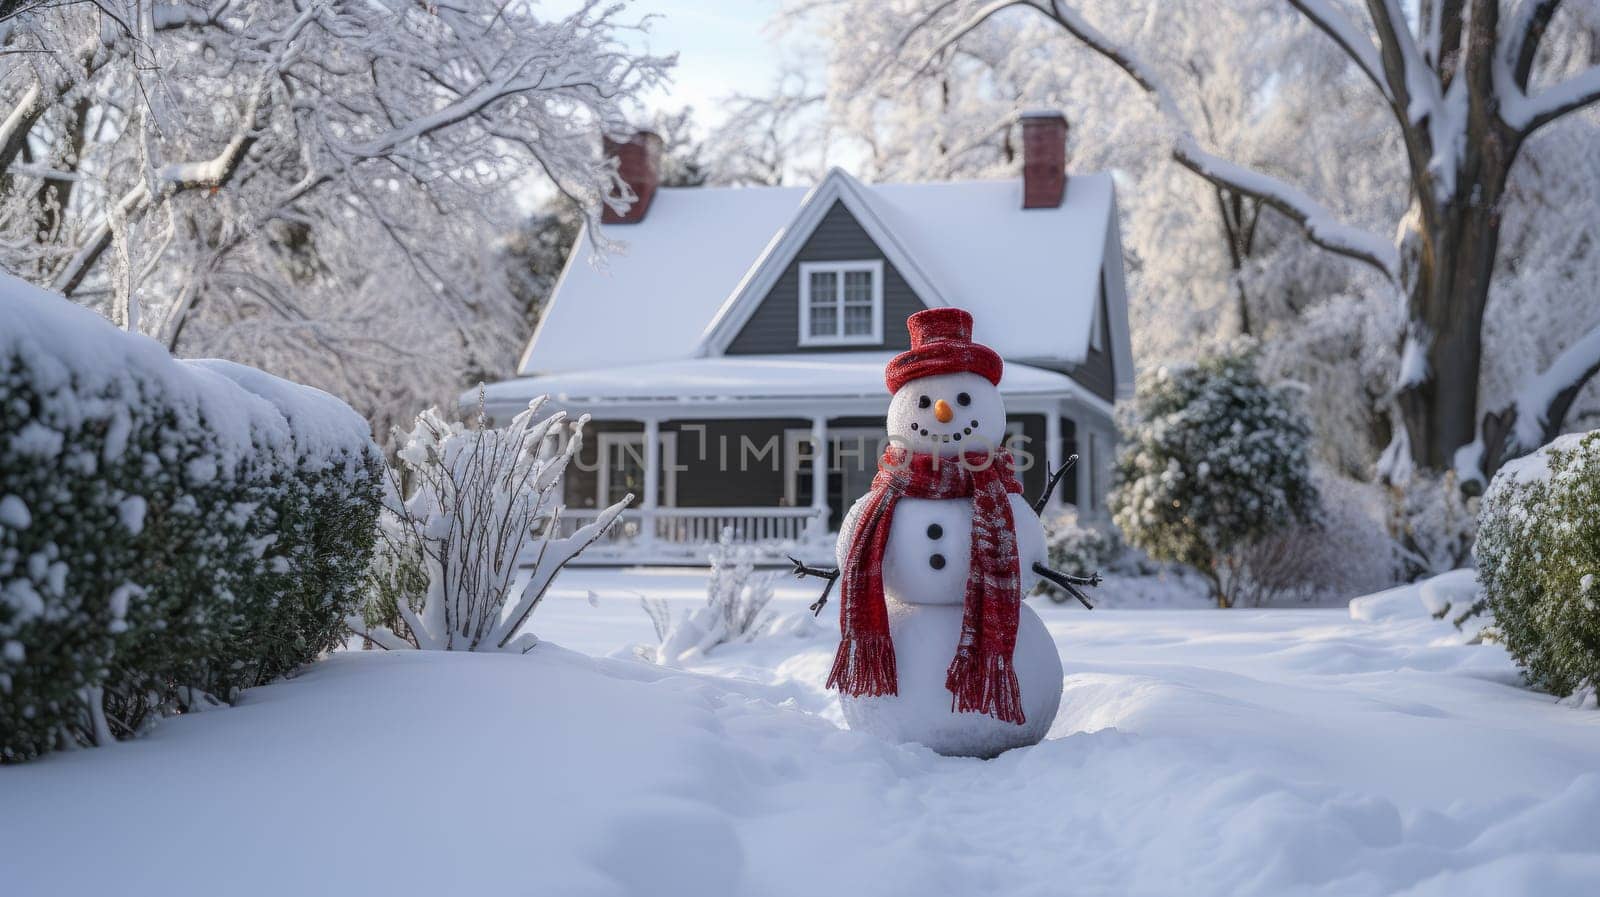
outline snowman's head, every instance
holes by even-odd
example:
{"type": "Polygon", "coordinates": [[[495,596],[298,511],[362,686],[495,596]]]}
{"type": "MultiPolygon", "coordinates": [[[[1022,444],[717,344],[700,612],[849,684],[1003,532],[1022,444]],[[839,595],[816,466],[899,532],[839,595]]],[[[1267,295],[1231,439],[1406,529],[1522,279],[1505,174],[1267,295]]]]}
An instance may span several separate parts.
{"type": "Polygon", "coordinates": [[[902,385],[893,395],[887,415],[887,431],[891,442],[915,452],[954,457],[969,451],[994,451],[1003,447],[1006,434],[1006,414],[999,391],[988,379],[978,373],[958,372],[914,379],[902,385]]]}

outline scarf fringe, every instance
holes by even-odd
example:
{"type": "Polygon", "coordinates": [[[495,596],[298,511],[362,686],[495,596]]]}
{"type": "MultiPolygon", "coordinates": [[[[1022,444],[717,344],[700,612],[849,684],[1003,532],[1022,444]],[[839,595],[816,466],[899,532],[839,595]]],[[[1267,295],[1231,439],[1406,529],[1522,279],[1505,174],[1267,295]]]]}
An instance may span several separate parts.
{"type": "Polygon", "coordinates": [[[948,671],[946,687],[952,694],[952,711],[957,712],[975,712],[990,715],[1001,721],[1022,725],[1026,720],[1021,706],[1020,685],[1011,658],[1002,654],[992,652],[980,654],[968,650],[958,651],[948,671]]]}
{"type": "Polygon", "coordinates": [[[868,696],[897,695],[898,681],[894,648],[888,632],[848,636],[840,641],[832,669],[826,684],[826,688],[838,688],[842,693],[857,697],[868,696]]]}

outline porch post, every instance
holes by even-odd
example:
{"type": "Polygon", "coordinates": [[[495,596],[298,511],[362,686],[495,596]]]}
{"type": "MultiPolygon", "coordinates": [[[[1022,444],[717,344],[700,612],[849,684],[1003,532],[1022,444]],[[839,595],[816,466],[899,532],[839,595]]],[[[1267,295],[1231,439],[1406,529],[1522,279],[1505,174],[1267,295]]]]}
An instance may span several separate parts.
{"type": "MultiPolygon", "coordinates": [[[[1045,481],[1049,483],[1049,478],[1060,466],[1064,460],[1064,450],[1060,422],[1060,408],[1052,407],[1047,409],[1045,423],[1045,458],[1046,462],[1045,481]]],[[[1049,510],[1059,510],[1061,506],[1060,496],[1061,492],[1059,483],[1049,496],[1045,507],[1049,510]]]]}
{"type": "Polygon", "coordinates": [[[812,418],[811,437],[813,458],[811,507],[814,515],[808,526],[811,535],[820,538],[826,535],[829,512],[827,501],[827,481],[829,466],[827,428],[827,418],[822,416],[816,416],[812,418]]]}
{"type": "Polygon", "coordinates": [[[1077,508],[1080,520],[1090,520],[1095,511],[1094,500],[1091,494],[1091,465],[1097,463],[1096,453],[1099,447],[1093,433],[1087,414],[1081,414],[1076,422],[1077,447],[1080,458],[1074,472],[1077,477],[1078,490],[1077,495],[1077,508]]]}
{"type": "Polygon", "coordinates": [[[660,473],[660,449],[659,420],[652,418],[644,420],[643,448],[644,460],[644,495],[639,505],[642,512],[640,516],[639,542],[647,545],[655,541],[656,523],[654,511],[657,507],[660,473]]]}

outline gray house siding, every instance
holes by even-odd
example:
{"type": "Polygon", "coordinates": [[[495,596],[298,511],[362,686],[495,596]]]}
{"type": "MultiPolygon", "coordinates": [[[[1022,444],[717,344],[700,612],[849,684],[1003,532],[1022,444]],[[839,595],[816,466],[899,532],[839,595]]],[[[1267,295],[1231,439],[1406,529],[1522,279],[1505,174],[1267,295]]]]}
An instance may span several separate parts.
{"type": "Polygon", "coordinates": [[[1115,400],[1116,382],[1111,353],[1111,339],[1104,278],[1102,273],[1099,292],[1096,300],[1098,307],[1093,326],[1099,329],[1100,349],[1095,349],[1091,343],[1084,362],[1069,371],[1070,375],[1093,394],[1109,402],[1115,400]]]}
{"type": "Polygon", "coordinates": [[[676,465],[677,503],[679,507],[774,507],[782,504],[785,488],[784,475],[785,429],[810,428],[810,421],[805,419],[752,419],[748,420],[706,420],[663,423],[662,432],[677,432],[676,465]]]}
{"type": "MultiPolygon", "coordinates": [[[[776,507],[784,496],[783,462],[785,429],[811,427],[809,419],[755,419],[745,420],[664,421],[659,428],[663,435],[676,433],[676,507],[776,507]]],[[[599,436],[603,433],[641,433],[644,425],[630,421],[591,421],[584,427],[584,444],[564,477],[564,501],[569,507],[595,508],[598,486],[599,436]]],[[[657,503],[665,505],[668,472],[662,469],[657,503]]]]}
{"type": "Polygon", "coordinates": [[[1021,456],[1014,459],[1020,468],[1018,477],[1023,487],[1023,494],[1031,503],[1042,491],[1046,481],[1047,455],[1045,417],[1037,414],[1010,414],[1007,423],[1020,422],[1026,442],[1021,456]]]}
{"type": "MultiPolygon", "coordinates": [[[[1076,422],[1069,417],[1059,418],[1063,444],[1062,458],[1066,458],[1079,452],[1076,429],[1076,422]]],[[[1078,494],[1077,477],[1070,471],[1062,480],[1058,487],[1063,502],[1076,507],[1078,503],[1078,494]]]]}
{"type": "Polygon", "coordinates": [[[578,453],[563,475],[564,503],[573,508],[596,508],[598,484],[599,452],[599,434],[604,433],[642,433],[643,424],[631,421],[590,421],[583,429],[583,443],[578,453]]]}
{"type": "Polygon", "coordinates": [[[926,306],[845,206],[836,201],[725,351],[730,355],[820,352],[835,352],[852,349],[869,350],[909,348],[905,319],[926,306]],[[884,264],[883,297],[884,301],[883,342],[881,346],[821,347],[799,347],[799,266],[801,262],[882,260],[884,264]]]}

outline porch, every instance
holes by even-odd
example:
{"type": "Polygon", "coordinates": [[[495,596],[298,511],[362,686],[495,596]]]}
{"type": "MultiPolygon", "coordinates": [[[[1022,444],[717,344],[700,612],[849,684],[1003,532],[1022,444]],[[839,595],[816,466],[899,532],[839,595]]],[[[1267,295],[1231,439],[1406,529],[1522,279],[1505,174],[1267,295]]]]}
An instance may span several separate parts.
{"type": "MultiPolygon", "coordinates": [[[[615,525],[572,563],[595,565],[635,564],[650,565],[703,564],[711,548],[725,532],[733,543],[759,547],[764,562],[780,563],[788,553],[809,562],[825,563],[832,553],[832,541],[825,527],[817,525],[825,514],[811,507],[656,508],[625,511],[615,525]]],[[[590,508],[564,507],[557,532],[564,537],[593,521],[600,511],[590,508]]]]}
{"type": "MultiPolygon", "coordinates": [[[[583,446],[565,475],[560,532],[569,533],[593,519],[601,509],[631,493],[636,499],[612,530],[578,559],[587,564],[701,564],[723,531],[735,542],[759,547],[764,561],[780,564],[787,553],[811,562],[830,562],[834,533],[847,507],[867,491],[885,443],[883,369],[889,353],[857,352],[783,356],[720,357],[506,381],[489,387],[485,401],[492,416],[510,415],[535,395],[549,394],[553,407],[592,416],[583,429],[583,446]]],[[[1074,451],[1082,457],[1074,477],[1068,477],[1047,501],[1047,512],[1075,505],[1085,521],[1104,520],[1103,500],[1114,434],[1109,405],[1063,373],[1009,362],[1000,388],[1009,409],[1007,445],[1017,459],[1024,490],[1031,499],[1043,489],[1046,473],[1074,451]]]]}

